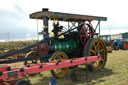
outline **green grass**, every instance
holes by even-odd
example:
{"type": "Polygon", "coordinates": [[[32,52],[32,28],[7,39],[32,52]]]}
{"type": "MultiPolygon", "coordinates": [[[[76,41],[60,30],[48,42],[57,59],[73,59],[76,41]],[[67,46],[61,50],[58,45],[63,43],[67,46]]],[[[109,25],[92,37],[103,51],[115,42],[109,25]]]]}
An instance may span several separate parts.
{"type": "MultiPolygon", "coordinates": [[[[69,74],[65,76],[65,77],[61,79],[57,79],[57,85],[128,85],[128,51],[122,50],[118,50],[120,51],[113,51],[112,53],[108,54],[108,58],[107,63],[104,69],[98,70],[94,72],[88,72],[89,79],[91,79],[91,82],[79,81],[75,82],[71,81],[70,74],[71,72],[67,73],[69,74]]],[[[43,72],[39,75],[33,76],[34,77],[29,77],[29,80],[30,78],[32,84],[35,85],[49,85],[49,80],[52,76],[48,70],[47,72],[43,72]]],[[[84,66],[79,66],[77,70],[77,73],[81,75],[84,75],[82,76],[77,76],[80,78],[85,77],[85,70],[84,66]]]]}

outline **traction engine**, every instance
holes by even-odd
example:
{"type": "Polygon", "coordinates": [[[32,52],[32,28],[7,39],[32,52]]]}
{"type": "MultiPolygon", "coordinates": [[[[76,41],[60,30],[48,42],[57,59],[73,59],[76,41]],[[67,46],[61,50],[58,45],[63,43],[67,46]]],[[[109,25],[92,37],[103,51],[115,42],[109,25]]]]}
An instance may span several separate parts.
{"type": "MultiPolygon", "coordinates": [[[[49,13],[48,9],[44,9],[40,12],[34,13],[30,15],[30,18],[35,19],[43,19],[43,24],[44,24],[43,28],[44,30],[42,31],[43,37],[44,39],[42,40],[47,41],[50,37],[51,41],[50,39],[47,43],[41,43],[36,49],[36,50],[29,52],[26,56],[26,57],[30,57],[42,55],[52,54],[52,56],[42,58],[34,60],[27,61],[26,60],[24,64],[26,65],[35,63],[35,64],[39,62],[40,63],[44,62],[57,61],[61,61],[73,58],[81,57],[86,56],[98,56],[102,57],[102,61],[98,61],[87,65],[85,66],[92,69],[99,69],[104,67],[107,59],[107,54],[106,47],[103,41],[98,38],[94,38],[95,33],[95,29],[92,27],[91,22],[92,21],[91,18],[86,19],[88,20],[81,19],[77,19],[77,14],[75,18],[74,17],[72,18],[74,15],[58,13],[50,12],[49,13]],[[53,20],[53,30],[51,31],[52,35],[53,36],[49,36],[50,34],[48,31],[48,24],[49,20],[53,20]],[[68,28],[63,27],[65,26],[60,25],[59,21],[67,21],[68,23],[68,28]],[[88,23],[85,23],[85,21],[88,21],[88,23]],[[73,26],[69,26],[69,24],[71,25],[73,26]]],[[[64,77],[67,73],[69,69],[67,66],[66,68],[51,70],[51,73],[54,77],[59,78],[64,77]]]]}

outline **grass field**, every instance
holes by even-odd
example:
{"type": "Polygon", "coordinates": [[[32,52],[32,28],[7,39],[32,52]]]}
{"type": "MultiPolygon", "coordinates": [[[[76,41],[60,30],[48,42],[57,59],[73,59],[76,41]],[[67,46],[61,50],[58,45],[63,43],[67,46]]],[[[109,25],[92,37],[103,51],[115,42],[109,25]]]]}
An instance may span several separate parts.
{"type": "Polygon", "coordinates": [[[0,54],[4,54],[4,51],[9,50],[20,49],[25,47],[29,45],[31,45],[37,42],[36,40],[30,40],[26,41],[12,41],[4,42],[0,42],[0,54]]]}
{"type": "MultiPolygon", "coordinates": [[[[69,71],[68,75],[61,79],[57,79],[57,85],[128,85],[128,51],[124,50],[121,50],[117,51],[113,51],[112,53],[108,54],[108,58],[107,63],[104,69],[99,70],[94,72],[89,72],[89,79],[91,79],[91,82],[79,81],[75,82],[71,81],[70,77],[70,73],[69,71]]],[[[31,81],[32,85],[49,85],[49,80],[52,76],[49,71],[47,72],[43,72],[39,75],[33,77],[29,77],[29,78],[31,81]]],[[[78,72],[81,74],[85,75],[85,70],[84,66],[79,66],[78,68],[78,72]]]]}

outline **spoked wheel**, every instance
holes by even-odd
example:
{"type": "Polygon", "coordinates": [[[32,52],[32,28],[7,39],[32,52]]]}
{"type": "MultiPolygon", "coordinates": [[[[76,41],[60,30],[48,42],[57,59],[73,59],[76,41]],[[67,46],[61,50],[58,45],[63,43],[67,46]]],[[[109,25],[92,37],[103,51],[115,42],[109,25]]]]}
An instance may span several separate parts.
{"type": "MultiPolygon", "coordinates": [[[[65,68],[58,69],[52,70],[51,71],[51,75],[52,73],[53,77],[57,78],[61,78],[65,76],[68,72],[69,68],[67,67],[65,68]]],[[[52,61],[61,61],[69,59],[68,58],[68,56],[63,52],[60,51],[56,52],[52,55],[51,60],[52,61]]]]}
{"type": "Polygon", "coordinates": [[[100,61],[98,61],[91,63],[91,66],[95,69],[100,69],[104,67],[106,63],[107,59],[107,52],[105,43],[101,40],[97,38],[92,38],[94,39],[89,40],[86,44],[84,48],[83,55],[84,56],[99,56],[103,59],[100,61]]]}
{"type": "Polygon", "coordinates": [[[17,80],[15,84],[16,85],[31,85],[29,81],[25,80],[17,80]]]}
{"type": "MultiPolygon", "coordinates": [[[[29,60],[24,62],[24,65],[28,66],[26,65],[28,65],[40,63],[42,62],[42,59],[35,59],[37,60],[33,59],[35,60],[29,60]]],[[[24,57],[28,58],[26,57],[32,57],[39,56],[39,54],[35,51],[31,51],[24,57]]],[[[33,76],[40,73],[33,73],[35,74],[30,74],[30,76],[33,76]]]]}
{"type": "Polygon", "coordinates": [[[91,39],[92,37],[93,39],[94,33],[93,27],[89,24],[85,24],[87,23],[83,24],[82,28],[80,30],[80,40],[83,46],[86,44],[87,40],[91,39]]]}
{"type": "MultiPolygon", "coordinates": [[[[42,62],[41,59],[38,59],[34,60],[28,60],[24,62],[24,65],[27,65],[40,63],[42,62]]],[[[26,58],[29,57],[39,56],[39,54],[35,51],[31,51],[25,56],[26,58]]]]}

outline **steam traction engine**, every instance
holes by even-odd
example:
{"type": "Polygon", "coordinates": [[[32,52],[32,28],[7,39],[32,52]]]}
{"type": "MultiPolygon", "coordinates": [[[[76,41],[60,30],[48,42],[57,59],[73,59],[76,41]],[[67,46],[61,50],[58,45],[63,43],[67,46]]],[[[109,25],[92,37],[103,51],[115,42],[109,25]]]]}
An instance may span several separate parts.
{"type": "MultiPolygon", "coordinates": [[[[107,59],[107,53],[105,44],[102,40],[98,38],[94,38],[94,37],[96,34],[96,30],[99,25],[99,29],[100,27],[100,21],[105,21],[108,19],[105,17],[101,17],[84,15],[70,14],[66,13],[54,12],[48,11],[48,9],[42,9],[42,11],[30,14],[30,18],[32,19],[36,19],[43,20],[43,31],[41,32],[43,35],[43,41],[47,41],[48,42],[39,44],[36,50],[31,51],[25,56],[28,57],[41,56],[49,54],[53,54],[50,56],[38,59],[27,60],[23,63],[26,65],[33,64],[39,63],[38,62],[42,63],[43,62],[57,61],[61,61],[74,58],[86,56],[99,56],[103,59],[101,61],[97,61],[92,63],[90,63],[85,67],[96,69],[100,69],[104,67],[107,59]],[[53,28],[50,34],[48,31],[49,27],[49,21],[52,21],[53,23],[53,28]],[[98,23],[95,29],[94,28],[91,23],[91,22],[97,19],[98,23]],[[62,22],[67,22],[68,28],[65,27],[60,24],[62,22]]],[[[69,69],[68,67],[64,68],[52,70],[51,69],[51,73],[54,77],[59,78],[64,77],[67,73],[69,69]]],[[[100,28],[99,30],[99,35],[100,33],[100,28]]]]}

